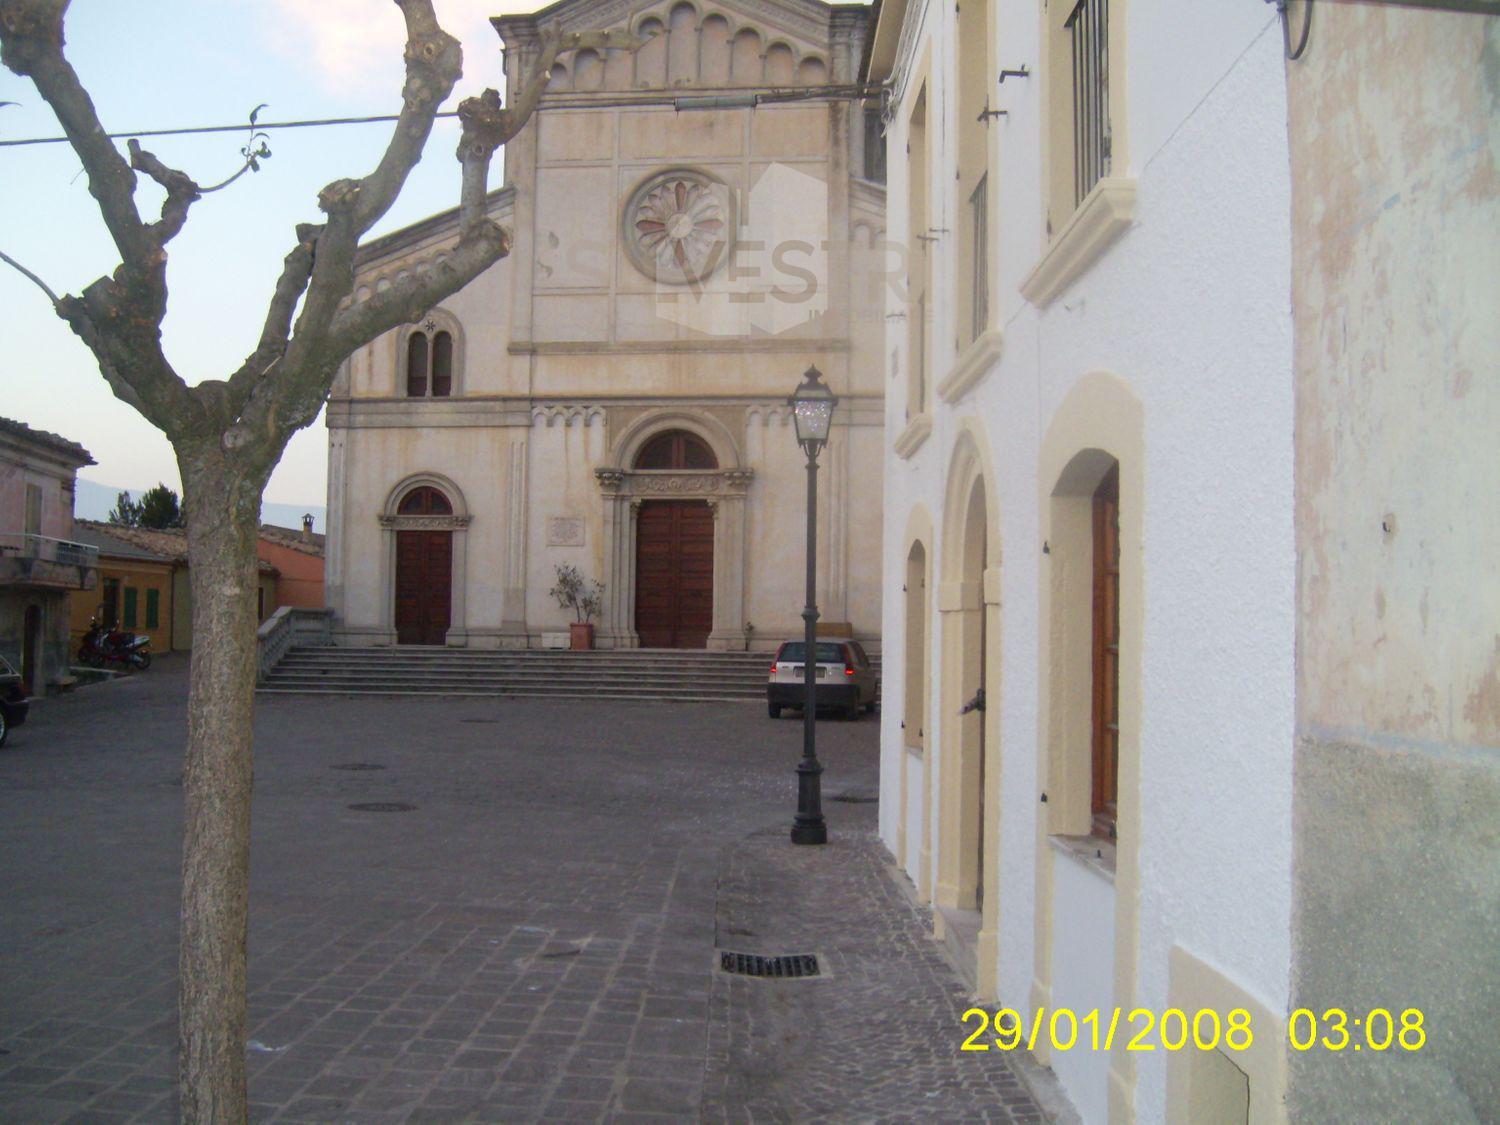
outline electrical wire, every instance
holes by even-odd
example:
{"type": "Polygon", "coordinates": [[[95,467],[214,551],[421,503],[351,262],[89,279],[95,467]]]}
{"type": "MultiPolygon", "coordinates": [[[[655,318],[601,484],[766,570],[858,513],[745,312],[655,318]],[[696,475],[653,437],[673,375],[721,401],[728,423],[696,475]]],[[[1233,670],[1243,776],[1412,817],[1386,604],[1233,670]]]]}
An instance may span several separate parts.
{"type": "Polygon", "coordinates": [[[1306,6],[1300,39],[1296,48],[1292,49],[1290,27],[1289,0],[1278,0],[1278,8],[1283,35],[1285,57],[1289,61],[1298,61],[1305,51],[1309,40],[1314,0],[1305,0],[1306,6]]]}
{"type": "MultiPolygon", "coordinates": [[[[734,94],[754,97],[757,104],[767,104],[824,99],[861,100],[878,95],[883,87],[866,84],[847,84],[838,86],[738,88],[734,94]]],[[[661,93],[614,99],[579,97],[572,98],[552,96],[538,106],[538,110],[672,106],[682,94],[676,93],[661,93]]],[[[394,114],[256,123],[256,130],[288,129],[370,124],[398,121],[400,116],[394,114]]],[[[118,139],[244,132],[248,126],[242,122],[238,124],[111,132],[105,135],[112,139],[118,139]]],[[[0,148],[67,143],[66,136],[0,139],[0,148]]],[[[442,111],[435,114],[436,119],[457,117],[457,111],[442,111]]]]}

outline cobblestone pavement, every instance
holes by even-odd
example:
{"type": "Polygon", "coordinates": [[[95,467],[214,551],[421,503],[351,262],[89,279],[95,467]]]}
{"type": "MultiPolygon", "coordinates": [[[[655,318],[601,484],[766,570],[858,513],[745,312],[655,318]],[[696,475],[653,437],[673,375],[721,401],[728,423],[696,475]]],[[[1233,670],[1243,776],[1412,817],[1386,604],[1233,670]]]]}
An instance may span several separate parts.
{"type": "MultiPolygon", "coordinates": [[[[957,1054],[963,993],[886,869],[873,833],[875,807],[831,798],[874,794],[878,734],[874,722],[819,724],[832,843],[822,850],[788,844],[801,727],[748,705],[560,704],[536,700],[370,700],[276,697],[258,704],[250,972],[252,1118],[281,1121],[1039,1120],[1004,1058],[957,1054]],[[716,973],[714,943],[751,952],[820,952],[832,975],[808,982],[753,982],[716,973]],[[404,811],[359,811],[366,804],[414,806],[404,811]]],[[[161,1121],[173,1117],[175,946],[186,663],[165,659],[146,675],[39,702],[0,759],[0,1121],[161,1121]]]]}

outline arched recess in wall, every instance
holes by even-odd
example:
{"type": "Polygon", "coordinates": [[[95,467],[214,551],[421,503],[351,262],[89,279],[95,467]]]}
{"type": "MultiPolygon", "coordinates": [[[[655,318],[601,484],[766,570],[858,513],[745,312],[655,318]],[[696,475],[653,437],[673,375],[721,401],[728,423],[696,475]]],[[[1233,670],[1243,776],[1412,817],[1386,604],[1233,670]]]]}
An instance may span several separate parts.
{"type": "Polygon", "coordinates": [[[660,19],[653,16],[642,20],[636,30],[636,34],[648,41],[634,52],[635,68],[635,86],[645,88],[660,88],[667,84],[667,61],[668,39],[665,26],[660,19]]]}
{"type": "Polygon", "coordinates": [[[389,643],[467,645],[466,600],[467,532],[472,519],[464,494],[454,481],[440,473],[424,472],[405,477],[388,494],[378,519],[382,530],[382,575],[383,627],[389,643]]]}
{"type": "Polygon", "coordinates": [[[960,420],[946,479],[939,573],[938,607],[941,617],[942,675],[938,698],[940,808],[937,902],[941,907],[978,912],[980,925],[975,959],[981,995],[994,997],[999,899],[1000,748],[998,735],[1000,618],[999,591],[1000,529],[995,477],[983,427],[971,417],[960,420]]]}
{"type": "Polygon", "coordinates": [[[814,56],[810,56],[803,59],[797,66],[796,79],[796,84],[800,86],[814,86],[826,84],[827,79],[827,70],[826,65],[821,59],[814,56]]]}
{"type": "Polygon", "coordinates": [[[699,51],[699,14],[693,4],[684,0],[672,7],[668,19],[669,35],[668,58],[668,84],[672,86],[691,85],[697,82],[699,51]]]}
{"type": "Polygon", "coordinates": [[[581,91],[593,91],[604,88],[605,69],[604,61],[596,50],[584,49],[575,54],[573,60],[573,89],[581,91]]]}
{"type": "Polygon", "coordinates": [[[791,47],[785,43],[778,42],[768,47],[765,57],[765,83],[771,86],[789,86],[793,84],[795,65],[795,56],[791,47]]]}
{"type": "Polygon", "coordinates": [[[643,447],[660,433],[672,430],[686,431],[702,439],[712,450],[720,470],[739,469],[743,464],[739,443],[727,427],[711,414],[680,410],[658,410],[647,412],[624,427],[615,442],[607,463],[607,468],[625,471],[630,470],[643,447]]]}
{"type": "MultiPolygon", "coordinates": [[[[1081,376],[1058,406],[1043,438],[1038,469],[1040,533],[1046,548],[1040,579],[1038,782],[1049,798],[1038,820],[1033,1003],[1051,1003],[1056,933],[1056,864],[1079,862],[1049,844],[1048,838],[1089,840],[1090,854],[1113,847],[1113,1002],[1131,1007],[1136,996],[1139,923],[1141,645],[1144,622],[1142,527],[1144,504],[1144,414],[1141,402],[1126,381],[1108,372],[1081,376]],[[1115,726],[1116,840],[1092,839],[1096,749],[1095,728],[1101,702],[1101,669],[1109,669],[1115,726]],[[1101,660],[1099,624],[1115,621],[1113,663],[1101,660]]],[[[1135,1059],[1123,1051],[1109,1061],[1110,1103],[1134,1104],[1135,1059]]]]}
{"type": "Polygon", "coordinates": [[[750,28],[743,28],[735,34],[732,43],[731,66],[731,80],[735,86],[753,86],[762,84],[764,67],[762,39],[758,32],[750,28]]]}
{"type": "Polygon", "coordinates": [[[727,86],[730,79],[731,32],[729,23],[721,14],[711,14],[703,20],[701,29],[700,84],[707,86],[727,86]]]}
{"type": "Polygon", "coordinates": [[[903,540],[905,558],[902,673],[903,679],[896,840],[897,861],[913,880],[923,901],[930,901],[932,889],[930,825],[933,765],[928,733],[931,728],[931,682],[933,627],[933,584],[934,539],[932,518],[925,505],[918,504],[910,512],[903,540]]]}

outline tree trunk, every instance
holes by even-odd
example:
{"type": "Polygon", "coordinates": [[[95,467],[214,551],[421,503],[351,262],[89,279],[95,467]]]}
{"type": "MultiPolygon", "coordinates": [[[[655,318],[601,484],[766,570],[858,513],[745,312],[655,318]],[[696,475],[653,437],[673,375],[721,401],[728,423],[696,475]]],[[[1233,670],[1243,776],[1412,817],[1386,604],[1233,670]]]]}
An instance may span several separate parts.
{"type": "Polygon", "coordinates": [[[190,1122],[243,1122],[248,1114],[244,1046],[246,1034],[246,958],[252,778],[252,712],[255,680],[257,545],[260,481],[247,479],[216,445],[179,451],[188,529],[193,630],[187,747],[183,783],[185,805],[179,963],[179,1086],[181,1119],[190,1122]]]}

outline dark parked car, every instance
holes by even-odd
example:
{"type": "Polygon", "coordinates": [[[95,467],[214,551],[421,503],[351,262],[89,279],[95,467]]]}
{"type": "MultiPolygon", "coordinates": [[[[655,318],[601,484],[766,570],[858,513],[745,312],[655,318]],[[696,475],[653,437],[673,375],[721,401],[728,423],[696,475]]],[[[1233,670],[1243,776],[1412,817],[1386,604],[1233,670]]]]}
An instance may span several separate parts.
{"type": "Polygon", "coordinates": [[[29,710],[29,705],[21,677],[4,659],[0,657],[0,746],[4,745],[12,728],[24,724],[29,710]]]}
{"type": "MultiPolygon", "coordinates": [[[[847,719],[857,719],[862,710],[874,710],[877,694],[875,670],[862,646],[851,638],[818,639],[815,655],[815,697],[818,708],[838,708],[847,719]]],[[[801,708],[805,701],[805,645],[803,641],[785,641],[779,646],[767,683],[768,714],[773,718],[779,717],[783,707],[801,708]]]]}

